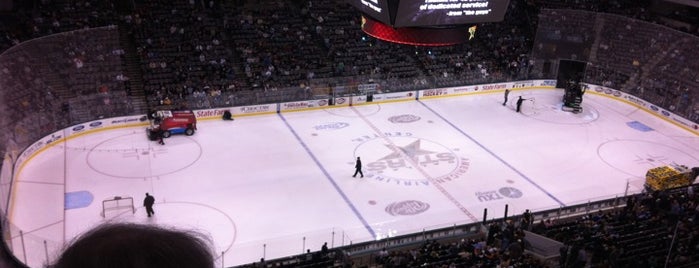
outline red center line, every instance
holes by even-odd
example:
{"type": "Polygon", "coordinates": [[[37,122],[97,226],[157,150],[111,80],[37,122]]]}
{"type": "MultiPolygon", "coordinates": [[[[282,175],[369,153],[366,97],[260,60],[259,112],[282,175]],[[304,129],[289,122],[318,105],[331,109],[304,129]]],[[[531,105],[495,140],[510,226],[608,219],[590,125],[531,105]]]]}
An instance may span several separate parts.
{"type": "Polygon", "coordinates": [[[439,183],[437,182],[435,178],[430,175],[413,159],[407,155],[403,151],[399,149],[397,145],[390,140],[390,138],[385,135],[372,123],[353,106],[352,105],[352,110],[368,125],[385,141],[389,144],[390,148],[395,152],[399,154],[404,158],[414,167],[426,178],[448,199],[465,214],[468,218],[474,222],[478,222],[478,218],[477,218],[467,209],[453,196],[439,183]]]}

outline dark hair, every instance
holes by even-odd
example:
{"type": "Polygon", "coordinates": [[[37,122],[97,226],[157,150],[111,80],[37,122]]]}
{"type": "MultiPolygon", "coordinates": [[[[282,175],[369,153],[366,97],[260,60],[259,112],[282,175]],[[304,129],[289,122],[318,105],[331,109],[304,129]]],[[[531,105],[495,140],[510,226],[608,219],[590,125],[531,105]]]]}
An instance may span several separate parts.
{"type": "Polygon", "coordinates": [[[157,268],[162,267],[175,268],[179,267],[186,268],[194,267],[199,268],[214,268],[214,258],[210,246],[211,242],[207,237],[197,232],[166,229],[162,227],[129,223],[110,223],[101,225],[82,235],[67,248],[51,268],[157,268]]]}

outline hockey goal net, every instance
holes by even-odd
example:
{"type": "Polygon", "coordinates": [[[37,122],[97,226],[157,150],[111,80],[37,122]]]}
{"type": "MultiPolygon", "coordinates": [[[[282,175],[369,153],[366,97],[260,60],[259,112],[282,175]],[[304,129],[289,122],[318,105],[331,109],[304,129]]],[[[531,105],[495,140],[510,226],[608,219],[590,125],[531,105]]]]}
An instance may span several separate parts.
{"type": "Polygon", "coordinates": [[[126,210],[131,210],[132,214],[135,214],[135,209],[134,202],[132,197],[124,196],[114,196],[114,197],[102,200],[102,209],[101,216],[106,217],[112,215],[116,215],[126,210]]]}

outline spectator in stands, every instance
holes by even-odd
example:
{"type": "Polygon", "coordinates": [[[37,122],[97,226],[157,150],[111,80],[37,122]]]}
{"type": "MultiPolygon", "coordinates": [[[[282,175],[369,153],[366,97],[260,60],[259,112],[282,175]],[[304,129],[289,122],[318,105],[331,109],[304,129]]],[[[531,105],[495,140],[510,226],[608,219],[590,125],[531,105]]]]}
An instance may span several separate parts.
{"type": "Polygon", "coordinates": [[[320,252],[323,257],[326,257],[328,253],[328,249],[327,242],[324,242],[324,243],[321,248],[321,252],[320,252]]]}
{"type": "Polygon", "coordinates": [[[97,227],[82,235],[67,248],[50,268],[136,268],[145,267],[156,268],[160,267],[175,268],[189,268],[193,267],[204,268],[214,268],[213,254],[210,247],[211,241],[201,234],[189,231],[182,231],[150,225],[143,225],[128,223],[109,223],[97,227]]]}
{"type": "Polygon", "coordinates": [[[533,222],[533,217],[529,209],[526,209],[522,216],[520,224],[520,228],[523,230],[530,230],[531,225],[533,222]]]}

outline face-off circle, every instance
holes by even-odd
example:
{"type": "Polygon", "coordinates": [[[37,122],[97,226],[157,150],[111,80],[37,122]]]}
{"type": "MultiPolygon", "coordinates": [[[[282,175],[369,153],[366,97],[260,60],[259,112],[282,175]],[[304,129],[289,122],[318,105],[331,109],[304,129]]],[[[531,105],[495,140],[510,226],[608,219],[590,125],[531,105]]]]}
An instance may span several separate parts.
{"type": "Polygon", "coordinates": [[[86,158],[88,166],[97,172],[111,177],[131,179],[139,179],[167,175],[184,169],[196,162],[202,156],[202,147],[194,140],[185,136],[181,136],[165,139],[165,146],[149,140],[141,132],[127,135],[112,138],[99,143],[91,148],[86,158]]]}
{"type": "Polygon", "coordinates": [[[153,224],[154,222],[161,226],[171,227],[176,229],[182,226],[188,226],[185,228],[196,230],[208,230],[203,233],[212,238],[213,246],[216,247],[217,259],[222,256],[217,254],[223,252],[228,252],[236,243],[238,233],[236,223],[232,217],[220,209],[211,205],[193,202],[173,201],[161,202],[157,200],[153,208],[156,212],[155,216],[151,218],[146,217],[145,208],[141,206],[137,207],[135,213],[128,209],[120,213],[109,218],[109,221],[118,222],[129,222],[141,224],[153,224]],[[182,213],[182,211],[197,211],[197,213],[182,213]],[[202,222],[201,218],[208,219],[202,222]]]}
{"type": "Polygon", "coordinates": [[[640,140],[612,140],[598,145],[597,154],[601,160],[611,167],[629,175],[636,177],[644,177],[648,169],[673,164],[691,165],[699,161],[693,154],[686,152],[679,148],[672,147],[664,144],[640,140]]]}
{"type": "MultiPolygon", "coordinates": [[[[583,102],[581,105],[583,109],[581,113],[577,114],[565,111],[562,108],[563,104],[559,96],[547,94],[531,94],[522,96],[525,100],[522,105],[521,109],[521,113],[531,118],[541,121],[555,124],[572,125],[586,124],[594,121],[599,118],[599,111],[587,102],[583,102]]],[[[516,102],[516,98],[512,101],[512,103],[516,102]]]]}

